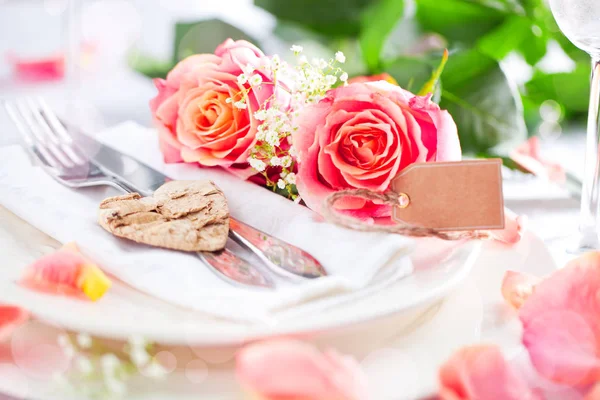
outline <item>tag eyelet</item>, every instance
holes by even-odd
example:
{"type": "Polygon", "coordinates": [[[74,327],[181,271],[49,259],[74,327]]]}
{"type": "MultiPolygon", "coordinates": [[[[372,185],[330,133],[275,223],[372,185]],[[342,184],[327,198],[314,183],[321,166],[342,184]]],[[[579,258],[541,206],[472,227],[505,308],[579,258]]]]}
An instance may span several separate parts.
{"type": "Polygon", "coordinates": [[[408,207],[410,204],[410,200],[409,196],[405,193],[399,193],[398,198],[398,204],[399,208],[403,209],[408,207]]]}

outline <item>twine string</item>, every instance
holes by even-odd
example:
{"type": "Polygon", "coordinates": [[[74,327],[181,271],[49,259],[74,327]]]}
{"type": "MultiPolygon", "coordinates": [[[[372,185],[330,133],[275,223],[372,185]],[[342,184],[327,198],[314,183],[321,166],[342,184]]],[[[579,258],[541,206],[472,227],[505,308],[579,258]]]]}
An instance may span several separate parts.
{"type": "Polygon", "coordinates": [[[343,227],[359,231],[368,232],[378,232],[391,233],[415,237],[434,237],[445,240],[452,241],[471,239],[489,239],[492,235],[487,231],[468,231],[454,232],[442,231],[434,228],[430,228],[406,224],[386,225],[370,224],[353,217],[338,212],[335,207],[336,202],[345,197],[357,197],[393,206],[399,205],[399,194],[393,191],[377,192],[366,189],[348,189],[333,193],[326,198],[322,212],[324,217],[327,221],[343,227]]]}

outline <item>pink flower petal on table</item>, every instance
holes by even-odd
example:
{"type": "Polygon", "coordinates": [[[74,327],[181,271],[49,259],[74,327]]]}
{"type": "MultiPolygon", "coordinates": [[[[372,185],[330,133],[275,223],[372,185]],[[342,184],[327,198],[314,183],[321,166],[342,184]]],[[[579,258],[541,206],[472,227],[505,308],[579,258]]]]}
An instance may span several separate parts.
{"type": "Polygon", "coordinates": [[[519,315],[524,330],[522,340],[537,371],[544,377],[557,383],[582,386],[600,380],[600,252],[593,252],[584,255],[568,263],[566,267],[555,272],[549,277],[537,284],[534,291],[520,310],[519,315]]]}
{"type": "Polygon", "coordinates": [[[366,377],[355,360],[332,351],[320,352],[313,346],[295,340],[275,340],[251,345],[243,349],[236,358],[236,372],[238,379],[245,389],[265,400],[365,400],[367,396],[366,377]]]}
{"type": "Polygon", "coordinates": [[[44,58],[27,59],[21,58],[12,52],[8,52],[6,56],[7,61],[14,66],[13,67],[15,76],[20,79],[27,82],[38,82],[56,80],[62,79],[64,77],[65,67],[65,59],[63,54],[58,54],[44,58]]]}
{"type": "Polygon", "coordinates": [[[492,345],[477,345],[479,346],[466,347],[459,350],[441,367],[439,373],[440,387],[439,396],[441,400],[525,400],[542,399],[539,395],[530,389],[525,382],[510,366],[504,358],[499,348],[492,345]]]}
{"type": "Polygon", "coordinates": [[[510,153],[510,158],[523,168],[534,175],[547,179],[554,182],[561,183],[565,182],[566,178],[566,174],[564,168],[558,163],[546,159],[541,155],[540,146],[540,142],[538,137],[532,137],[523,143],[510,153]]]}
{"type": "Polygon", "coordinates": [[[584,398],[584,400],[600,400],[600,384],[597,384],[591,388],[588,392],[584,398]]]}
{"type": "Polygon", "coordinates": [[[535,285],[540,282],[540,278],[527,274],[514,271],[507,271],[504,277],[501,290],[504,298],[508,303],[517,309],[521,308],[525,302],[533,292],[535,285]]]}
{"type": "Polygon", "coordinates": [[[518,243],[521,239],[526,229],[527,219],[525,216],[520,216],[509,210],[505,208],[505,228],[501,230],[497,230],[491,231],[492,237],[497,241],[507,244],[514,244],[518,243]]]}
{"type": "Polygon", "coordinates": [[[98,267],[83,256],[73,242],[65,245],[60,249],[37,260],[27,268],[20,282],[23,286],[37,291],[54,294],[61,294],[76,297],[86,297],[93,301],[99,300],[111,286],[110,281],[98,267]]]}
{"type": "Polygon", "coordinates": [[[15,328],[27,321],[29,318],[29,313],[24,309],[17,306],[4,304],[0,304],[0,342],[6,341],[11,335],[15,328]]]}

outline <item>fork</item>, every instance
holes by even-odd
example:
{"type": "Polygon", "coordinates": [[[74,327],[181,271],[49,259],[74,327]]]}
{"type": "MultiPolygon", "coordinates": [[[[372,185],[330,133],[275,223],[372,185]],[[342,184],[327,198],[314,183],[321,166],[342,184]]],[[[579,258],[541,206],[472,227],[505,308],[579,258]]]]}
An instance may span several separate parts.
{"type": "MultiPolygon", "coordinates": [[[[53,114],[39,111],[47,109],[46,103],[39,99],[37,104],[32,98],[15,100],[15,102],[7,101],[4,104],[6,110],[24,141],[27,149],[31,153],[41,166],[54,180],[67,187],[75,189],[98,186],[110,186],[126,193],[132,193],[136,190],[107,171],[88,157],[74,142],[72,138],[62,129],[56,129],[57,119],[52,118],[53,114]]],[[[197,252],[198,257],[216,272],[218,276],[231,284],[271,289],[275,287],[274,281],[267,275],[238,255],[226,248],[218,252],[197,252]]]]}

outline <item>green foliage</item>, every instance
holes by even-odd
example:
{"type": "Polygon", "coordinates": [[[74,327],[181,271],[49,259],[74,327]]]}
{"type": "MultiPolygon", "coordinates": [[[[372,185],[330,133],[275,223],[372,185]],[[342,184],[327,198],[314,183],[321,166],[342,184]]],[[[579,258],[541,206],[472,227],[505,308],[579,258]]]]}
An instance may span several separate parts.
{"type": "Polygon", "coordinates": [[[254,0],[255,5],[259,6],[272,14],[281,20],[293,22],[303,25],[315,31],[326,35],[330,37],[357,37],[361,30],[361,15],[371,4],[376,2],[376,0],[254,0]]]}
{"type": "Polygon", "coordinates": [[[239,29],[227,23],[217,19],[211,19],[198,22],[186,23],[177,23],[175,27],[175,42],[173,60],[174,64],[190,55],[201,53],[211,53],[215,51],[216,47],[228,38],[234,38],[241,41],[241,39],[253,42],[252,38],[239,29]]]}
{"type": "Polygon", "coordinates": [[[463,54],[456,54],[448,63],[445,74],[453,76],[454,79],[444,81],[440,106],[448,110],[454,118],[459,128],[459,134],[463,151],[474,154],[488,153],[503,154],[527,138],[527,132],[523,116],[523,107],[517,90],[508,80],[497,61],[475,50],[471,50],[463,54]],[[479,68],[483,65],[490,66],[485,68],[479,68]],[[478,57],[481,62],[474,62],[478,57]]]}
{"type": "Polygon", "coordinates": [[[534,104],[540,105],[547,100],[553,100],[562,105],[568,116],[583,115],[587,113],[588,107],[588,98],[590,69],[587,63],[585,64],[578,64],[574,71],[567,73],[563,73],[547,74],[537,70],[533,77],[526,85],[526,98],[534,104]]]}
{"type": "Polygon", "coordinates": [[[229,38],[243,39],[254,42],[252,38],[237,28],[229,24],[217,19],[212,19],[189,23],[177,23],[175,26],[175,40],[173,50],[173,54],[170,60],[160,60],[148,55],[135,52],[129,55],[129,64],[131,68],[144,75],[150,78],[165,78],[168,72],[181,60],[190,55],[202,53],[213,53],[218,45],[222,43],[229,38]]]}
{"type": "Polygon", "coordinates": [[[482,36],[501,25],[506,16],[505,12],[491,7],[487,7],[474,1],[458,0],[416,0],[417,6],[417,12],[416,17],[421,27],[425,31],[436,32],[442,35],[452,43],[473,44],[482,36]]]}
{"type": "Polygon", "coordinates": [[[381,61],[381,54],[387,38],[398,23],[404,12],[404,0],[380,0],[366,10],[362,17],[361,31],[359,36],[359,40],[364,60],[369,70],[374,71],[379,70],[381,61]]]}

